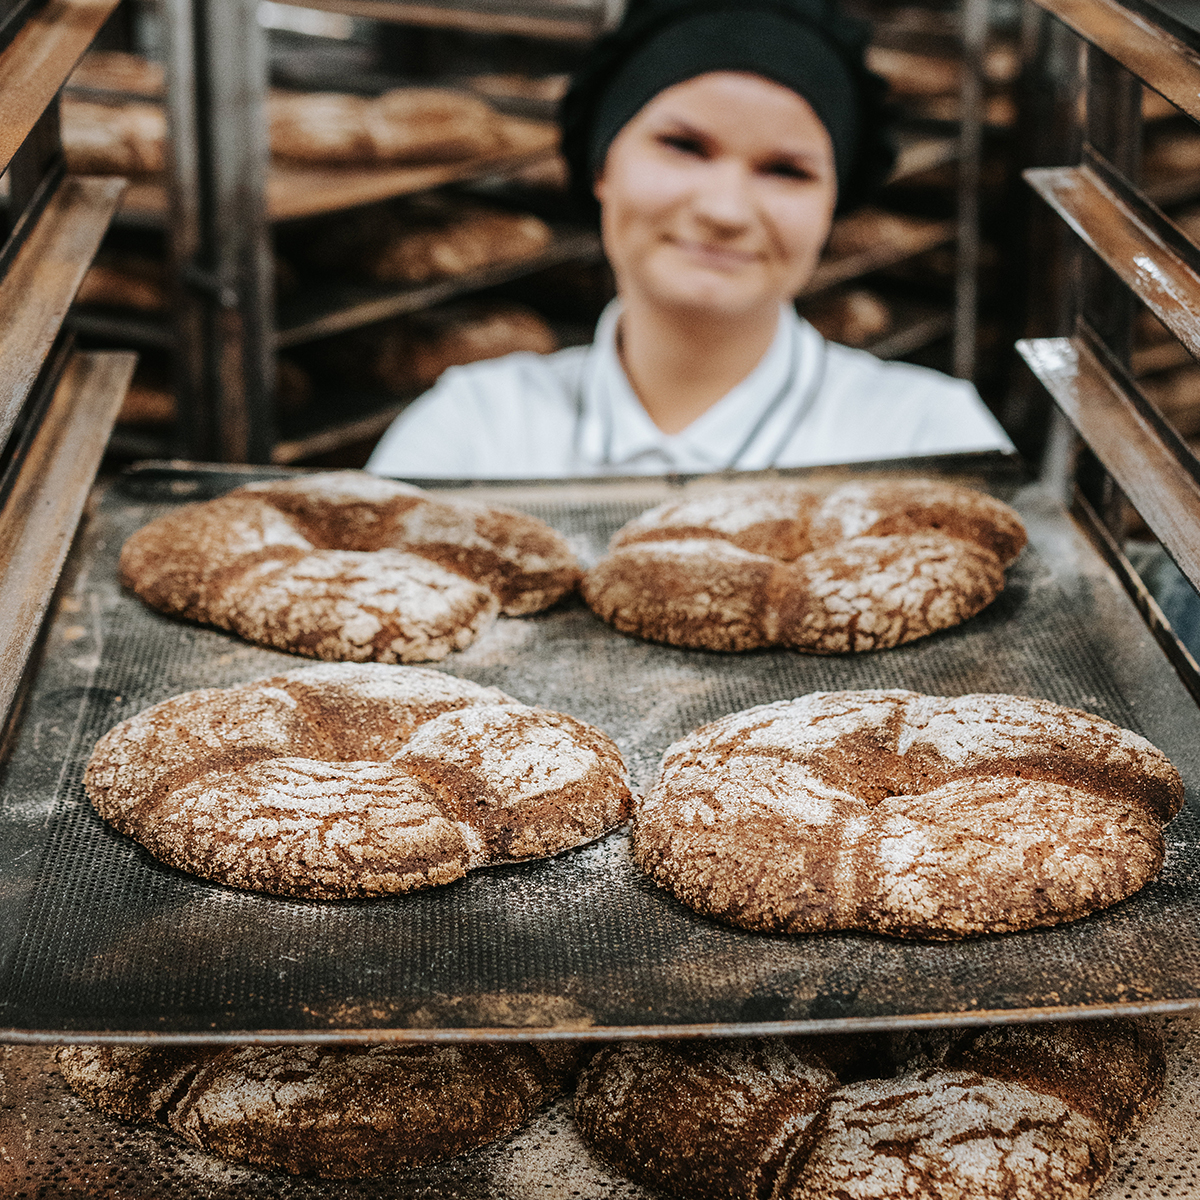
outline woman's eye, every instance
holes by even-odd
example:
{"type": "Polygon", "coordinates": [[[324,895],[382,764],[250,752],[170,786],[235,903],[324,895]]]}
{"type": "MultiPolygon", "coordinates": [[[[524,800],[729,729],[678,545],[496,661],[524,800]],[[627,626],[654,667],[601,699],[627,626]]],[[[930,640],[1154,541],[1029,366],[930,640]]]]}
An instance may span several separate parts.
{"type": "Polygon", "coordinates": [[[788,179],[807,180],[813,178],[812,173],[804,167],[794,162],[782,160],[765,164],[762,169],[765,174],[788,179]]]}
{"type": "Polygon", "coordinates": [[[695,155],[703,155],[704,151],[703,143],[699,139],[685,135],[675,135],[667,134],[661,136],[660,140],[662,144],[686,154],[695,155]]]}

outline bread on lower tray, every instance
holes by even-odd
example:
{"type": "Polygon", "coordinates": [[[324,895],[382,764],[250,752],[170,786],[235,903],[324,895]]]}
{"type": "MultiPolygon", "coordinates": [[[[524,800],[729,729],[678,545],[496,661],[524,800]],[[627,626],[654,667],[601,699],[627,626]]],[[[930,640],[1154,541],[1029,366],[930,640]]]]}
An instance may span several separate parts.
{"type": "MultiPolygon", "coordinates": [[[[178,418],[177,400],[167,372],[143,361],[139,365],[127,391],[117,418],[117,425],[131,427],[160,428],[172,426],[178,418]]],[[[293,413],[305,409],[312,399],[313,387],[308,373],[288,359],[278,358],[276,364],[275,404],[279,412],[293,413]]]]}
{"type": "Polygon", "coordinates": [[[686,905],[728,923],[764,932],[807,933],[856,930],[902,937],[944,940],[1060,924],[1110,906],[1134,894],[1156,875],[1164,860],[1163,827],[1181,810],[1185,793],[1180,775],[1164,754],[1141,736],[1094,715],[1036,699],[991,693],[939,698],[901,690],[819,692],[735,713],[700,728],[666,749],[657,783],[636,803],[633,825],[634,857],[642,870],[686,905]]]}
{"type": "Polygon", "coordinates": [[[147,98],[161,97],[165,92],[165,72],[163,66],[140,55],[121,51],[103,51],[93,50],[84,55],[68,80],[67,89],[83,89],[141,95],[147,98]]]}
{"type": "Polygon", "coordinates": [[[627,1042],[602,1049],[581,1072],[575,1098],[575,1122],[592,1151],[620,1172],[667,1195],[697,1200],[896,1200],[900,1197],[979,1200],[1083,1200],[1097,1189],[1112,1169],[1113,1141],[1127,1135],[1157,1106],[1167,1066],[1161,1033],[1153,1023],[1119,1019],[895,1034],[682,1042],[627,1042]]]}
{"type": "Polygon", "coordinates": [[[167,132],[165,110],[158,104],[135,102],[107,104],[78,100],[66,95],[61,102],[61,137],[68,170],[75,174],[109,174],[138,176],[161,173],[165,169],[167,132]]]}
{"type": "MultiPolygon", "coordinates": [[[[491,108],[484,100],[464,92],[433,88],[402,88],[373,99],[344,93],[272,92],[267,102],[271,154],[287,162],[314,166],[345,167],[394,166],[453,162],[554,149],[545,123],[507,117],[491,108]]],[[[70,171],[82,174],[118,174],[140,176],[160,173],[165,169],[167,125],[164,107],[158,103],[130,101],[103,103],[68,96],[63,98],[61,120],[63,146],[70,171]]]]}
{"type": "Polygon", "coordinates": [[[825,253],[827,258],[838,259],[885,247],[898,250],[922,243],[933,222],[929,218],[914,217],[867,206],[839,219],[833,225],[825,253]]]}
{"type": "Polygon", "coordinates": [[[127,1120],[165,1126],[188,1145],[234,1162],[296,1174],[338,1179],[380,1176],[450,1158],[497,1139],[522,1126],[567,1085],[580,1056],[577,1045],[554,1042],[503,1045],[384,1045],[356,1048],[304,1045],[225,1048],[113,1046],[69,1046],[58,1050],[58,1071],[85,1103],[127,1120]]]}
{"type": "Polygon", "coordinates": [[[874,293],[864,288],[854,288],[803,303],[800,307],[800,315],[810,322],[827,340],[857,348],[863,347],[883,336],[891,326],[893,319],[888,303],[874,293]]]}

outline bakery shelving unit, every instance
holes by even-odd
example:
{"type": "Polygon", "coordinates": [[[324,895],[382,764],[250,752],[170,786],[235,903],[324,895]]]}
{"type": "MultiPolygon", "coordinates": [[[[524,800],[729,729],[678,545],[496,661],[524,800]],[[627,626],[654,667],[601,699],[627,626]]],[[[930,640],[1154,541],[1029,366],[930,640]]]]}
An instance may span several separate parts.
{"type": "Polygon", "coordinates": [[[1132,507],[1194,589],[1200,586],[1200,462],[1170,419],[1135,379],[1131,331],[1136,311],[1149,310],[1192,358],[1200,354],[1200,249],[1139,186],[1143,84],[1195,122],[1200,116],[1200,33],[1172,17],[1167,7],[1128,6],[1109,0],[1037,0],[1080,40],[1083,102],[1077,140],[1081,148],[1077,164],[1027,171],[1029,183],[1074,235],[1078,269],[1071,336],[1024,340],[1019,350],[1070,424],[1055,466],[1061,486],[1070,491],[1075,512],[1138,603],[1158,639],[1192,694],[1200,697],[1200,671],[1125,554],[1124,534],[1132,507]]]}
{"type": "MultiPolygon", "coordinates": [[[[1011,31],[997,17],[991,0],[963,0],[959,3],[894,6],[862,2],[852,6],[874,25],[876,68],[889,75],[888,60],[910,57],[912,65],[903,69],[897,99],[900,111],[899,156],[892,183],[905,189],[892,191],[903,211],[930,211],[931,244],[906,255],[899,244],[878,278],[896,309],[890,330],[864,347],[881,357],[918,357],[921,361],[986,385],[992,366],[979,357],[981,278],[985,270],[985,207],[981,202],[985,170],[1008,170],[995,148],[1012,117],[1012,88],[1017,60],[1011,31]],[[943,261],[922,279],[921,258],[933,250],[943,261]],[[922,62],[929,67],[928,79],[913,76],[922,62]]],[[[813,284],[820,285],[824,267],[813,284]]]]}
{"type": "MultiPolygon", "coordinates": [[[[272,225],[448,185],[498,180],[551,149],[547,146],[511,161],[418,167],[317,170],[267,164],[261,114],[266,85],[264,36],[248,3],[181,0],[165,7],[170,113],[177,136],[169,185],[134,180],[122,206],[121,221],[160,229],[169,212],[174,319],[168,321],[112,311],[80,310],[74,317],[79,332],[176,353],[175,385],[183,427],[175,445],[193,457],[291,463],[377,436],[407,401],[406,396],[361,394],[330,400],[282,428],[273,402],[275,353],[531,274],[556,263],[600,261],[599,241],[589,232],[562,226],[546,251],[533,259],[491,267],[429,286],[404,288],[323,283],[275,303],[267,266],[272,225]]],[[[982,120],[980,62],[988,31],[988,0],[964,0],[960,7],[914,35],[961,57],[957,119],[902,129],[896,184],[950,167],[957,171],[958,210],[914,222],[899,237],[829,254],[802,301],[824,298],[840,287],[893,270],[934,249],[954,251],[953,305],[929,296],[899,295],[887,331],[864,344],[882,357],[906,357],[951,336],[953,367],[968,378],[974,371],[979,243],[977,203],[982,120]]],[[[412,4],[331,2],[311,7],[404,25],[584,42],[619,16],[618,4],[585,2],[412,4]]],[[[914,31],[888,33],[884,36],[913,43],[914,31]]]]}
{"type": "Polygon", "coordinates": [[[7,226],[0,250],[0,613],[0,725],[5,724],[18,702],[45,615],[77,527],[111,427],[134,365],[129,353],[90,354],[77,352],[63,325],[65,314],[119,201],[123,185],[120,179],[70,177],[65,174],[59,141],[57,99],[65,79],[115,7],[115,0],[49,0],[10,8],[0,27],[0,166],[8,181],[7,226]]]}
{"type": "MultiPolygon", "coordinates": [[[[176,381],[185,445],[193,457],[232,461],[291,462],[380,434],[404,402],[396,397],[366,397],[348,406],[340,403],[299,431],[282,431],[273,404],[276,351],[492,286],[562,262],[599,257],[598,239],[577,229],[556,228],[554,240],[538,257],[488,268],[427,287],[326,287],[302,292],[275,310],[270,273],[271,226],[457,184],[483,185],[552,156],[556,137],[549,123],[528,124],[524,148],[496,159],[418,166],[311,169],[268,162],[264,110],[267,77],[265,37],[256,20],[256,4],[231,0],[172,0],[164,6],[169,115],[174,137],[170,184],[134,183],[123,207],[121,218],[169,227],[171,279],[175,281],[173,329],[167,334],[160,323],[81,313],[81,328],[176,347],[176,381]]],[[[614,17],[608,0],[481,4],[332,3],[312,6],[374,20],[582,42],[614,17]]]]}

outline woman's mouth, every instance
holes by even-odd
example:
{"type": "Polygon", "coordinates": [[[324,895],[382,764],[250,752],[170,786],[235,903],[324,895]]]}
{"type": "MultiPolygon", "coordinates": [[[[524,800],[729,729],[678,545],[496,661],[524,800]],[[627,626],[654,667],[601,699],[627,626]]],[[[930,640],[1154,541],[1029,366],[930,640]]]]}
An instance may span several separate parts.
{"type": "Polygon", "coordinates": [[[741,269],[758,261],[759,256],[753,252],[695,240],[676,238],[671,240],[674,246],[701,264],[716,270],[729,271],[741,269]]]}

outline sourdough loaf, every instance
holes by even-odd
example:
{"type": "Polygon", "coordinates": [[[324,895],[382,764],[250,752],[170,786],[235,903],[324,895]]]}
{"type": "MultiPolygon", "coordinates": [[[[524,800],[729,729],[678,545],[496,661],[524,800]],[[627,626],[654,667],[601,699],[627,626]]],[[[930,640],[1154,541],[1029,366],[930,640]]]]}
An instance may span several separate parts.
{"type": "Polygon", "coordinates": [[[435,660],[469,644],[498,614],[521,615],[543,610],[574,588],[579,572],[566,540],[540,520],[515,510],[441,499],[418,488],[357,472],[345,471],[249,484],[214,500],[184,506],[140,529],[124,544],[120,561],[121,581],[148,604],[168,614],[229,630],[251,640],[294,653],[331,660],[402,662],[435,660]]]}
{"type": "Polygon", "coordinates": [[[794,933],[858,929],[911,938],[948,939],[1058,924],[1116,903],[1137,891],[1158,872],[1164,857],[1163,827],[1183,806],[1183,781],[1166,756],[1140,736],[1091,714],[1024,697],[982,694],[948,698],[883,690],[819,693],[738,712],[697,730],[668,748],[657,783],[636,806],[634,852],[641,869],[696,910],[751,929],[794,933]]]}
{"type": "Polygon", "coordinates": [[[581,1073],[574,1102],[577,1125],[592,1149],[624,1174],[672,1195],[707,1200],[796,1200],[970,1197],[974,1200],[1085,1200],[1109,1174],[1112,1141],[1129,1133],[1156,1106],[1166,1074],[1162,1035],[1149,1023],[1113,1020],[1028,1027],[1003,1027],[920,1035],[624,1043],[603,1049],[581,1073]]]}
{"type": "Polygon", "coordinates": [[[934,480],[854,481],[831,488],[805,483],[774,483],[719,489],[655,508],[626,524],[612,539],[609,552],[583,579],[583,595],[594,611],[621,631],[672,645],[734,651],[777,645],[813,653],[828,654],[888,648],[958,624],[987,606],[1004,587],[1004,571],[1025,545],[1025,530],[1015,511],[983,493],[934,480]]]}
{"type": "Polygon", "coordinates": [[[603,733],[567,715],[521,704],[507,694],[428,669],[363,664],[324,664],[225,689],[202,689],[165,700],[113,728],[98,742],[85,773],[85,789],[99,815],[169,865],[223,884],[280,895],[330,899],[396,894],[453,882],[475,868],[545,857],[597,838],[623,821],[631,798],[620,753],[603,733]]]}
{"type": "Polygon", "coordinates": [[[89,1104],[129,1120],[164,1124],[189,1145],[234,1162],[333,1179],[377,1176],[455,1156],[515,1130],[564,1087],[579,1057],[576,1047],[558,1042],[508,1045],[388,1045],[354,1048],[313,1045],[231,1048],[108,1046],[66,1046],[58,1051],[59,1070],[78,1095],[89,1104]]]}

